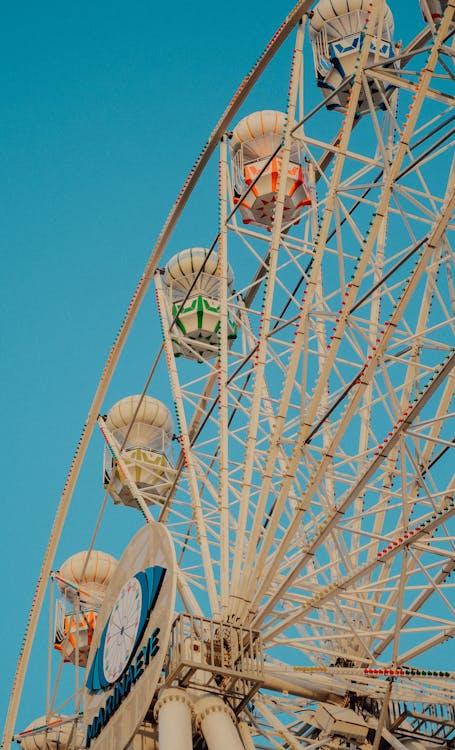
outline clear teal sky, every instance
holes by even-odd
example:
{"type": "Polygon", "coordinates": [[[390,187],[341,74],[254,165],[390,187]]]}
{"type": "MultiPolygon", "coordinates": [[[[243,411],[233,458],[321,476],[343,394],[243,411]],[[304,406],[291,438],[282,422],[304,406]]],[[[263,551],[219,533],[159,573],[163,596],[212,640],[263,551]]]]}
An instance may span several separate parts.
{"type": "MultiPolygon", "coordinates": [[[[69,3],[48,1],[10,3],[3,7],[0,55],[2,109],[1,128],[1,344],[2,484],[1,511],[4,591],[2,595],[0,721],[2,728],[14,669],[49,531],[71,459],[103,366],[138,279],[167,214],[187,174],[229,98],[293,4],[271,2],[238,6],[204,1],[167,3],[106,1],[69,3]]],[[[22,726],[44,712],[44,684],[37,666],[27,689],[27,712],[22,714],[22,726]]],[[[102,496],[101,454],[81,486],[97,506],[102,496]]],[[[78,528],[86,518],[70,518],[75,541],[67,539],[68,554],[79,549],[78,528]]],[[[136,520],[131,514],[124,516],[134,532],[136,520]]],[[[189,245],[210,241],[192,237],[189,245]]],[[[156,348],[150,331],[150,357],[156,348]]]]}
{"type": "MultiPolygon", "coordinates": [[[[46,1],[9,3],[3,7],[1,39],[1,240],[2,244],[1,305],[1,367],[2,461],[1,511],[4,591],[2,595],[0,721],[2,727],[16,661],[46,541],[71,459],[104,362],[147,258],[172,203],[201,148],[237,86],[293,4],[271,0],[246,3],[188,2],[165,3],[104,1],[71,3],[46,1]]],[[[44,685],[37,668],[27,688],[28,704],[22,725],[44,712],[44,685]]],[[[82,480],[82,492],[92,493],[94,506],[101,498],[101,450],[98,464],[90,465],[82,480]]],[[[202,210],[194,218],[194,232],[187,245],[209,243],[202,210]]],[[[410,7],[416,19],[414,0],[390,3],[403,22],[410,7]]],[[[75,539],[86,518],[73,516],[70,527],[75,539]]],[[[110,552],[120,554],[120,542],[113,538],[110,552]]],[[[150,330],[150,359],[156,348],[150,330]]],[[[127,520],[133,533],[136,520],[127,520]]]]}

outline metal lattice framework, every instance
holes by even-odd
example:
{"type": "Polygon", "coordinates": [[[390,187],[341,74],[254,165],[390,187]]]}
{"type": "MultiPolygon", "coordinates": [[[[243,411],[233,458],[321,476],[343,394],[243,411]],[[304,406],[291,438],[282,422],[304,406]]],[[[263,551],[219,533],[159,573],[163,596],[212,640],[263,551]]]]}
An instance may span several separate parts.
{"type": "MultiPolygon", "coordinates": [[[[223,679],[248,682],[248,700],[235,702],[244,747],[334,747],[312,721],[319,702],[348,706],[365,720],[374,749],[382,742],[399,749],[408,737],[448,745],[454,738],[455,675],[443,644],[455,635],[452,574],[455,568],[454,431],[455,297],[453,243],[455,192],[453,109],[454,98],[453,35],[454,0],[449,0],[441,22],[427,27],[393,58],[393,66],[367,62],[381,3],[371,4],[342,127],[325,128],[329,116],[321,104],[307,112],[304,98],[306,1],[296,6],[234,98],[189,177],[155,247],[107,363],[67,481],[42,570],[13,690],[3,743],[12,737],[23,679],[56,548],[78,472],[124,342],[153,276],[163,337],[156,360],[165,356],[178,427],[179,448],[165,497],[136,487],[125,452],[100,418],[101,433],[145,517],[165,523],[173,536],[179,567],[178,591],[185,617],[261,635],[260,669],[253,682],[244,653],[237,678],[233,664],[221,663],[217,685],[223,695],[223,679]],[[283,226],[285,180],[278,178],[274,219],[269,231],[242,223],[235,199],[228,130],[244,98],[291,30],[296,29],[281,155],[281,175],[287,173],[291,152],[297,148],[306,167],[311,199],[296,225],[283,226]],[[211,248],[218,253],[220,326],[215,356],[198,362],[193,342],[180,333],[159,265],[177,219],[214,150],[219,149],[218,229],[211,248]],[[228,263],[235,271],[235,290],[228,290],[228,263]],[[358,118],[359,96],[366,99],[369,112],[358,118]],[[237,340],[228,339],[229,320],[236,322],[237,340]],[[373,96],[382,91],[383,111],[377,110],[373,96]]],[[[80,684],[76,684],[74,713],[80,710],[80,684]]],[[[197,670],[190,660],[183,687],[197,670]]],[[[154,367],[143,391],[153,392],[154,367]]],[[[216,673],[214,650],[205,670],[216,673]]]]}

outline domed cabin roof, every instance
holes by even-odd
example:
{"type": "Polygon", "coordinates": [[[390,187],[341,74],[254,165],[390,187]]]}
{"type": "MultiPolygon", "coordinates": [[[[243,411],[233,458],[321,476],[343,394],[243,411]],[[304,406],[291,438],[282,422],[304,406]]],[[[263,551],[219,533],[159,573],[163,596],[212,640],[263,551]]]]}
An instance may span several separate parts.
{"type": "Polygon", "coordinates": [[[243,145],[243,162],[271,156],[281,144],[286,122],[286,114],[280,111],[268,110],[254,112],[242,119],[235,127],[233,131],[230,146],[233,158],[234,158],[243,145]]]}
{"type": "Polygon", "coordinates": [[[241,120],[235,127],[232,134],[231,145],[232,151],[235,155],[242,143],[265,136],[276,135],[281,137],[284,131],[286,116],[282,111],[269,110],[253,112],[241,120]]]}
{"type": "MultiPolygon", "coordinates": [[[[314,39],[322,28],[326,28],[327,34],[329,38],[333,38],[343,36],[347,36],[359,30],[352,25],[353,17],[348,15],[357,11],[362,11],[367,12],[371,6],[371,0],[321,0],[313,9],[313,14],[310,24],[310,38],[314,39]],[[336,24],[332,25],[331,22],[336,18],[336,24]],[[343,20],[343,16],[348,17],[343,20]]],[[[387,36],[392,36],[394,25],[393,16],[389,7],[385,3],[384,8],[384,20],[378,19],[378,28],[382,27],[387,36]]]]}
{"type": "Polygon", "coordinates": [[[128,438],[128,445],[136,448],[147,447],[150,439],[154,439],[158,430],[170,441],[174,428],[172,416],[168,408],[159,400],[149,396],[144,396],[141,401],[141,395],[132,395],[124,398],[114,404],[107,415],[106,426],[114,433],[118,430],[126,432],[134,420],[128,438]]]}
{"type": "MultiPolygon", "coordinates": [[[[166,266],[164,276],[164,282],[168,288],[175,284],[184,291],[188,291],[192,287],[195,277],[199,272],[208,276],[219,278],[219,265],[218,254],[206,248],[197,247],[185,249],[181,251],[172,257],[166,266]]],[[[232,268],[228,264],[227,277],[229,290],[233,284],[234,278],[232,268]]],[[[203,278],[198,283],[198,289],[204,289],[205,285],[203,278]]]]}
{"type": "MultiPolygon", "coordinates": [[[[82,551],[73,555],[62,564],[58,572],[61,577],[80,590],[80,599],[83,604],[95,606],[101,603],[106,588],[117,565],[117,560],[108,553],[92,550],[87,561],[87,551],[82,551]]],[[[67,586],[64,582],[57,579],[58,586],[62,594],[68,599],[73,599],[73,589],[67,586]]]]}
{"type": "Polygon", "coordinates": [[[68,716],[53,714],[46,725],[46,716],[39,717],[35,720],[19,735],[18,740],[23,750],[68,750],[71,738],[71,748],[81,748],[85,745],[82,730],[73,728],[73,722],[69,720],[68,716]]]}

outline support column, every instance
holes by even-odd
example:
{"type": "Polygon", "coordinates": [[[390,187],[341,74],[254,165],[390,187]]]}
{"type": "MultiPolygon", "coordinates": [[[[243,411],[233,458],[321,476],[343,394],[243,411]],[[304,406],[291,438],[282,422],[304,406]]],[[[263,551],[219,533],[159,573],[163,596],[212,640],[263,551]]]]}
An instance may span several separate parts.
{"type": "Polygon", "coordinates": [[[158,722],[159,750],[193,750],[192,737],[192,713],[193,705],[191,700],[184,690],[176,688],[169,688],[162,692],[156,704],[154,712],[155,718],[158,722]]]}
{"type": "Polygon", "coordinates": [[[206,741],[209,750],[240,750],[244,750],[244,746],[240,738],[235,725],[235,718],[234,714],[227,704],[219,698],[211,695],[207,695],[197,700],[194,707],[196,715],[196,725],[201,731],[206,741]]]}
{"type": "Polygon", "coordinates": [[[244,746],[245,750],[255,750],[255,747],[249,726],[246,722],[240,721],[238,725],[238,730],[244,746]]]}

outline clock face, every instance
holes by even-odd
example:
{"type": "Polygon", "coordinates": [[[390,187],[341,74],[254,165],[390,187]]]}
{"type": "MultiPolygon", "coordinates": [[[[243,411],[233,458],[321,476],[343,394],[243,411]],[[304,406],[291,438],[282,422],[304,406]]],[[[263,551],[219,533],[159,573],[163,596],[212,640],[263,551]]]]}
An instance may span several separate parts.
{"type": "Polygon", "coordinates": [[[152,566],[138,572],[126,581],[118,593],[101,635],[100,642],[94,654],[87,679],[86,686],[90,692],[108,689],[123,674],[130,663],[142,639],[161,589],[167,569],[160,566],[152,566]]]}
{"type": "Polygon", "coordinates": [[[171,538],[167,529],[160,523],[152,521],[142,527],[127,547],[110,581],[98,618],[88,662],[84,696],[84,724],[86,728],[86,742],[91,750],[109,750],[129,747],[137,730],[150,708],[160,679],[172,628],[176,588],[176,560],[171,538]]]}
{"type": "Polygon", "coordinates": [[[141,585],[137,577],[133,576],[124,585],[120,591],[113,607],[108,624],[105,637],[103,659],[103,670],[106,680],[110,683],[115,682],[127,666],[136,644],[139,630],[142,624],[143,596],[141,585]]]}

